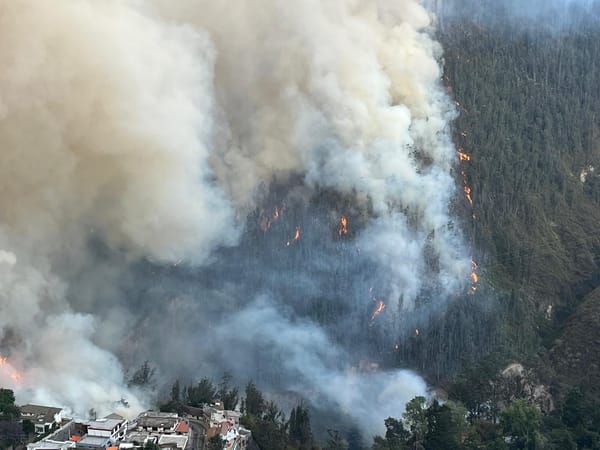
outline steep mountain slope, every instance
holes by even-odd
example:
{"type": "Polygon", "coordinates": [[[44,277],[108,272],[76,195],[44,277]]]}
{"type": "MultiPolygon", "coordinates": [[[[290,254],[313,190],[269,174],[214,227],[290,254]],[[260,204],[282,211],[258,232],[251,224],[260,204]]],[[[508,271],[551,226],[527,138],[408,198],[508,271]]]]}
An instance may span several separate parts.
{"type": "MultiPolygon", "coordinates": [[[[600,25],[583,14],[571,17],[571,22],[555,30],[538,23],[515,23],[514,18],[500,15],[493,20],[487,18],[450,20],[445,22],[439,37],[445,49],[445,80],[460,109],[455,135],[460,151],[469,156],[462,161],[457,179],[463,178],[471,190],[473,220],[467,220],[477,260],[483,268],[483,284],[488,286],[485,297],[495,296],[500,305],[496,315],[496,326],[489,329],[496,334],[496,352],[503,354],[499,361],[511,358],[524,360],[553,346],[552,360],[559,380],[571,384],[594,384],[595,376],[573,376],[590,361],[597,360],[595,338],[600,328],[594,318],[598,309],[598,291],[581,304],[583,297],[597,287],[600,278],[600,134],[600,25]],[[564,335],[555,344],[564,327],[564,335]],[[577,333],[587,333],[585,340],[577,333]]],[[[465,217],[471,216],[469,205],[464,202],[465,217]]]]}
{"type": "Polygon", "coordinates": [[[600,288],[598,288],[588,295],[575,314],[567,320],[564,330],[555,342],[550,352],[550,359],[561,383],[572,385],[583,385],[589,388],[588,391],[598,395],[600,392],[600,288]]]}

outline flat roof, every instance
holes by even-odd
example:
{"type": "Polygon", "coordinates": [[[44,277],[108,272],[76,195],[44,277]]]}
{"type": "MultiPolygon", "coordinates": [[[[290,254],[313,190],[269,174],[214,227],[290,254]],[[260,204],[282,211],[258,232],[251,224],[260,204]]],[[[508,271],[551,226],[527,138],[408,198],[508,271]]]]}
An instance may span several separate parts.
{"type": "Polygon", "coordinates": [[[86,435],[85,437],[81,439],[78,443],[78,445],[87,446],[92,446],[103,447],[108,443],[109,439],[105,437],[99,437],[86,435]]]}
{"type": "Polygon", "coordinates": [[[165,444],[175,444],[179,448],[185,448],[186,444],[187,444],[188,438],[187,436],[169,435],[161,435],[161,436],[158,441],[158,445],[165,444]]]}
{"type": "Polygon", "coordinates": [[[34,444],[36,449],[42,449],[46,450],[57,449],[57,450],[62,448],[65,446],[75,447],[75,443],[70,443],[58,441],[47,440],[44,440],[37,442],[34,444]]]}
{"type": "Polygon", "coordinates": [[[124,422],[124,419],[100,419],[88,423],[88,429],[90,428],[100,430],[110,431],[124,422]]]}

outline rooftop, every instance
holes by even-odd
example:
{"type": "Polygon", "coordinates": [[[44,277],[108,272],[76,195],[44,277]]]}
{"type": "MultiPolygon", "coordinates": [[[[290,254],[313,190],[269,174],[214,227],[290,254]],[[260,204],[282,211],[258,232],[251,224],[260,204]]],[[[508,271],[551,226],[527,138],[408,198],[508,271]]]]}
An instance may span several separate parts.
{"type": "Polygon", "coordinates": [[[123,418],[119,419],[100,419],[93,421],[89,422],[88,429],[90,428],[98,430],[103,430],[110,431],[124,422],[123,418]]]}
{"type": "Polygon", "coordinates": [[[77,445],[79,446],[79,445],[87,447],[105,447],[108,442],[108,439],[104,437],[99,437],[91,436],[87,435],[80,440],[77,445]]]}
{"type": "Polygon", "coordinates": [[[150,436],[147,432],[135,431],[128,434],[127,435],[123,441],[124,442],[136,442],[140,444],[143,444],[145,440],[150,436]]]}
{"type": "Polygon", "coordinates": [[[167,435],[161,435],[161,436],[158,441],[158,446],[162,446],[165,444],[174,444],[179,448],[185,448],[186,444],[187,444],[188,438],[187,436],[167,435]]]}
{"type": "Polygon", "coordinates": [[[28,417],[32,416],[38,418],[44,418],[50,421],[54,421],[54,417],[62,411],[62,408],[60,408],[38,405],[28,404],[20,407],[21,415],[28,417]]]}
{"type": "Polygon", "coordinates": [[[48,440],[42,440],[34,444],[35,449],[44,450],[54,450],[61,449],[67,447],[75,447],[75,443],[70,443],[48,440]]]}
{"type": "Polygon", "coordinates": [[[104,417],[104,419],[114,419],[123,420],[124,418],[124,417],[120,415],[115,413],[112,413],[104,417]]]}
{"type": "Polygon", "coordinates": [[[137,417],[137,426],[142,427],[163,428],[170,429],[174,427],[179,421],[178,415],[175,413],[164,413],[150,412],[146,412],[137,417]]]}
{"type": "Polygon", "coordinates": [[[175,430],[175,432],[180,433],[188,433],[189,431],[189,426],[187,422],[181,421],[177,426],[175,430]]]}

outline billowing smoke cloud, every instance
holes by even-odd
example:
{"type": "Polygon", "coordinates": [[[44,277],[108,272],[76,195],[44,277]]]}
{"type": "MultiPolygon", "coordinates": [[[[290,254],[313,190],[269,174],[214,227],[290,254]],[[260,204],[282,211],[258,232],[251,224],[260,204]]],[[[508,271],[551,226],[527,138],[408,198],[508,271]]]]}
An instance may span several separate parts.
{"type": "Polygon", "coordinates": [[[231,369],[239,380],[254,378],[274,389],[309,392],[337,403],[351,402],[367,411],[373,387],[383,383],[403,401],[424,390],[424,383],[410,373],[349,373],[370,343],[355,344],[374,329],[373,300],[386,302],[388,325],[396,337],[402,334],[394,317],[413,308],[418,297],[428,295],[433,305],[462,287],[470,264],[449,210],[455,191],[451,171],[456,159],[448,129],[455,112],[440,83],[440,46],[429,37],[430,15],[414,0],[390,2],[347,0],[291,2],[276,0],[231,3],[208,1],[17,2],[0,2],[0,222],[0,350],[21,373],[21,378],[0,370],[0,381],[16,388],[21,399],[66,405],[81,414],[90,408],[109,409],[123,396],[135,404],[135,394],[126,389],[121,361],[155,360],[165,376],[231,369]],[[352,232],[344,236],[336,231],[341,213],[351,218],[352,232]],[[275,205],[282,219],[272,218],[275,205]]]}

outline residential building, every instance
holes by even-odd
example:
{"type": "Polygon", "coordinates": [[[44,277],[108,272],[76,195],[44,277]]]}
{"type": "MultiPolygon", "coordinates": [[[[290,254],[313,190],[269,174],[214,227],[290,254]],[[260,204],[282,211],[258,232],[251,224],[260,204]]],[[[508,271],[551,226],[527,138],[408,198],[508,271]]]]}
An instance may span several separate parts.
{"type": "Polygon", "coordinates": [[[163,434],[169,434],[176,433],[176,429],[181,420],[177,413],[165,413],[152,411],[148,411],[139,415],[136,420],[137,424],[137,429],[149,432],[153,432],[163,434]]]}
{"type": "Polygon", "coordinates": [[[161,435],[158,441],[158,444],[161,449],[179,450],[183,450],[186,446],[188,441],[188,435],[178,435],[170,434],[168,435],[161,435]]]}
{"type": "Polygon", "coordinates": [[[37,405],[28,404],[20,407],[21,415],[21,419],[26,420],[30,420],[34,425],[35,434],[45,434],[56,428],[62,421],[63,409],[59,408],[37,405]]]}
{"type": "Polygon", "coordinates": [[[124,437],[127,432],[128,421],[119,415],[113,414],[104,418],[95,420],[88,423],[87,430],[88,436],[93,437],[107,438],[111,442],[116,442],[124,437]]]}

